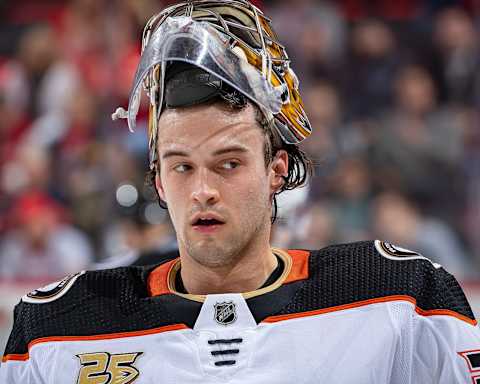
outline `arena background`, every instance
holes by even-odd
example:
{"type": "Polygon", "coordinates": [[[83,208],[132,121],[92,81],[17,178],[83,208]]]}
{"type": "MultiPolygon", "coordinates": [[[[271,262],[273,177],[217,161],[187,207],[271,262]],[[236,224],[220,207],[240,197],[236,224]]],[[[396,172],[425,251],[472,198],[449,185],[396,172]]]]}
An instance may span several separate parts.
{"type": "MultiPolygon", "coordinates": [[[[271,16],[282,41],[286,44],[301,82],[301,89],[314,132],[303,147],[316,162],[316,175],[308,187],[283,197],[272,243],[284,247],[320,248],[331,243],[380,238],[417,251],[448,268],[463,284],[476,312],[480,315],[480,48],[479,41],[480,1],[358,0],[326,1],[301,0],[267,1],[255,2],[271,16]]],[[[24,293],[77,270],[127,264],[140,253],[170,250],[176,245],[167,214],[156,205],[152,191],[143,186],[146,167],[146,107],[142,106],[137,132],[130,134],[124,121],[112,122],[110,116],[117,106],[126,106],[131,81],[139,56],[141,29],[148,17],[168,3],[154,0],[9,0],[0,2],[0,348],[4,345],[12,320],[12,307],[24,293]]]]}

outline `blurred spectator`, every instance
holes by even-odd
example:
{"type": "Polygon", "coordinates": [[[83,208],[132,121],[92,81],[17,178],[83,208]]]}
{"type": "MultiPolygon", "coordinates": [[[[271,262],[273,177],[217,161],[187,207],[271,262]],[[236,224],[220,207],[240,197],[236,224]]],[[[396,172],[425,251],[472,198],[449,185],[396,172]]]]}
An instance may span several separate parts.
{"type": "Polygon", "coordinates": [[[403,196],[395,192],[389,192],[378,195],[373,204],[373,229],[376,237],[414,250],[445,267],[451,273],[460,279],[475,276],[470,260],[465,255],[461,245],[451,228],[444,222],[432,216],[424,216],[403,196]]]}
{"type": "Polygon", "coordinates": [[[326,1],[300,0],[294,1],[284,0],[276,3],[269,13],[274,21],[274,26],[278,32],[280,40],[285,44],[295,64],[294,69],[303,83],[308,85],[308,81],[318,78],[327,78],[339,80],[341,75],[340,71],[345,52],[346,40],[346,26],[335,6],[326,1]]]}
{"type": "Polygon", "coordinates": [[[371,190],[370,172],[366,163],[360,157],[341,160],[333,177],[330,181],[331,195],[331,210],[334,216],[337,227],[337,235],[338,240],[343,242],[352,241],[358,241],[366,238],[370,238],[369,229],[371,190]]]}
{"type": "Polygon", "coordinates": [[[480,128],[480,111],[476,110],[466,114],[467,126],[464,137],[464,149],[463,164],[462,169],[466,176],[467,182],[467,195],[465,209],[460,218],[466,238],[473,251],[472,253],[477,256],[476,262],[480,267],[480,236],[477,235],[480,233],[480,128]]]}
{"type": "Polygon", "coordinates": [[[85,147],[74,157],[66,157],[64,161],[59,167],[59,174],[58,178],[63,182],[59,189],[72,206],[71,214],[74,221],[78,227],[88,234],[97,252],[100,250],[104,228],[110,223],[114,193],[114,184],[111,174],[106,166],[106,148],[99,143],[92,143],[85,147]]]}
{"type": "Polygon", "coordinates": [[[345,72],[346,80],[344,84],[344,94],[348,102],[348,115],[355,118],[375,115],[377,111],[389,106],[391,102],[391,92],[393,75],[399,66],[400,60],[396,39],[390,27],[384,21],[371,19],[362,21],[351,30],[351,52],[345,72]]]}
{"type": "Polygon", "coordinates": [[[340,100],[337,90],[334,85],[326,81],[318,81],[307,88],[304,93],[305,105],[311,125],[316,128],[308,140],[303,143],[303,147],[314,160],[322,162],[326,159],[337,155],[338,145],[338,141],[340,133],[339,128],[341,121],[342,113],[340,100]]]}
{"type": "Polygon", "coordinates": [[[434,73],[440,86],[440,96],[442,101],[461,103],[468,105],[472,104],[480,89],[480,63],[478,33],[475,29],[472,18],[466,12],[460,8],[447,8],[436,15],[433,39],[435,45],[437,57],[434,66],[434,73]]]}
{"type": "Polygon", "coordinates": [[[99,130],[99,124],[101,121],[98,114],[99,106],[99,101],[95,94],[85,86],[78,85],[69,89],[69,94],[64,96],[62,108],[55,114],[49,114],[41,116],[33,122],[28,133],[25,135],[24,140],[35,145],[55,148],[62,161],[73,161],[94,139],[99,130]]]}
{"type": "Polygon", "coordinates": [[[59,112],[63,112],[64,104],[78,80],[77,74],[73,66],[68,62],[63,60],[60,56],[54,32],[50,26],[43,24],[32,26],[22,37],[19,43],[16,59],[6,64],[9,75],[5,87],[5,97],[9,100],[16,100],[16,108],[25,112],[30,116],[34,116],[59,112]]]}
{"type": "Polygon", "coordinates": [[[42,193],[31,192],[18,199],[12,209],[11,218],[13,222],[11,229],[4,235],[0,245],[0,278],[15,279],[39,278],[46,279],[58,278],[83,269],[89,264],[93,257],[91,248],[86,236],[69,224],[67,218],[67,211],[57,202],[42,193]]]}
{"type": "Polygon", "coordinates": [[[65,56],[77,67],[85,83],[98,96],[105,100],[112,95],[127,97],[139,59],[140,41],[139,40],[141,29],[151,15],[162,8],[162,2],[151,0],[134,1],[118,0],[112,7],[109,1],[75,0],[68,4],[63,16],[61,26],[62,35],[61,42],[65,56]]]}
{"type": "Polygon", "coordinates": [[[0,187],[10,196],[20,195],[30,190],[47,190],[51,179],[51,154],[43,148],[25,144],[20,146],[16,147],[16,153],[9,162],[7,162],[1,170],[0,187]]]}
{"type": "MultiPolygon", "coordinates": [[[[96,91],[96,95],[104,95],[113,80],[109,58],[106,51],[107,45],[107,33],[106,35],[107,23],[106,10],[107,2],[103,0],[74,0],[69,2],[65,11],[61,26],[61,44],[65,55],[79,70],[83,79],[89,87],[96,91]]],[[[123,35],[123,28],[118,28],[119,33],[123,35]]]]}
{"type": "Polygon", "coordinates": [[[7,65],[0,66],[0,113],[2,117],[0,120],[0,167],[13,156],[14,150],[16,146],[20,141],[24,133],[28,128],[30,123],[28,117],[21,107],[22,99],[15,91],[7,89],[10,87],[16,88],[12,79],[13,75],[7,65]]]}
{"type": "Polygon", "coordinates": [[[430,212],[441,211],[445,214],[453,214],[456,208],[452,204],[452,197],[455,196],[461,199],[464,188],[462,175],[458,171],[462,154],[462,140],[464,127],[457,111],[452,109],[438,107],[436,90],[431,77],[423,68],[415,66],[407,66],[400,71],[395,80],[395,103],[392,110],[386,110],[374,147],[377,156],[375,166],[380,171],[383,178],[376,179],[385,187],[393,187],[399,190],[406,190],[430,212]]]}

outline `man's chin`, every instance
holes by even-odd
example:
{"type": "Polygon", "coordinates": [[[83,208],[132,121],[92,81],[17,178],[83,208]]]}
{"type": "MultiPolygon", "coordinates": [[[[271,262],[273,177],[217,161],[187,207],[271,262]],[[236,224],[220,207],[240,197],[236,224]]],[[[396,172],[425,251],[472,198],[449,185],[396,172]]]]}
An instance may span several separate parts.
{"type": "Polygon", "coordinates": [[[218,239],[208,238],[209,239],[204,239],[190,243],[190,245],[186,247],[189,255],[192,258],[198,263],[211,268],[223,266],[231,262],[232,249],[231,244],[225,244],[218,241],[218,239]]]}
{"type": "Polygon", "coordinates": [[[212,237],[208,237],[210,238],[206,238],[192,242],[189,249],[196,254],[218,253],[222,251],[224,248],[218,240],[212,237]]]}

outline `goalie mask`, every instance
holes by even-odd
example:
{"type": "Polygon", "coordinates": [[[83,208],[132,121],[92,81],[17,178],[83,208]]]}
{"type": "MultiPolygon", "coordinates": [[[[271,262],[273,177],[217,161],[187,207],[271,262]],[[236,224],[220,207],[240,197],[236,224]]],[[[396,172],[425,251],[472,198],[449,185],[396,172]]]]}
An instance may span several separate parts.
{"type": "Polygon", "coordinates": [[[127,118],[130,131],[135,130],[136,118],[140,103],[142,84],[150,100],[149,133],[150,167],[154,167],[157,160],[156,155],[157,128],[160,115],[165,107],[177,107],[198,104],[219,96],[229,99],[242,100],[241,94],[255,104],[269,120],[273,120],[273,125],[284,142],[288,144],[297,144],[310,135],[311,130],[298,89],[298,80],[292,69],[285,48],[280,44],[267,19],[260,10],[245,0],[230,1],[194,0],[169,7],[149,20],[143,32],[142,55],[136,72],[130,97],[128,111],[118,107],[112,118],[127,118]]]}

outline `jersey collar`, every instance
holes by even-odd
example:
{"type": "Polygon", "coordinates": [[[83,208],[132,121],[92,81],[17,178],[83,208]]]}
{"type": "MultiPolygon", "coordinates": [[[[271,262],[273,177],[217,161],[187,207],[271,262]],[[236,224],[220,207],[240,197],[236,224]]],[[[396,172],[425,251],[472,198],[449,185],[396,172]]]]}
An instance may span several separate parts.
{"type": "MultiPolygon", "coordinates": [[[[285,284],[307,279],[309,274],[308,263],[310,252],[301,250],[283,250],[272,247],[272,252],[276,255],[281,258],[285,266],[283,272],[277,280],[271,284],[263,288],[252,291],[242,293],[242,296],[247,299],[268,293],[276,289],[285,284]]],[[[147,283],[150,296],[158,296],[168,294],[174,294],[187,299],[203,303],[206,299],[206,295],[197,295],[181,293],[175,290],[175,278],[180,269],[180,258],[176,258],[157,267],[152,271],[148,277],[147,283]]]]}

